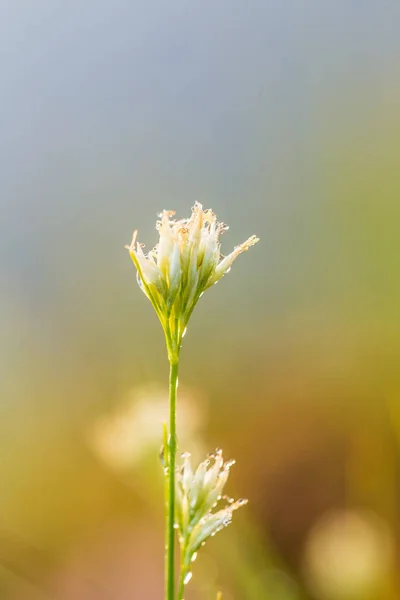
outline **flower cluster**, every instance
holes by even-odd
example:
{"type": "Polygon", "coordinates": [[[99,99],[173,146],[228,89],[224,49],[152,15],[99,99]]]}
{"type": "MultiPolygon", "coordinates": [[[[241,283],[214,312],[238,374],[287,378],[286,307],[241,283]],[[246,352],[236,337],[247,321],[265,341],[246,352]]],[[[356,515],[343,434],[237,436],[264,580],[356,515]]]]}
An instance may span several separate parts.
{"type": "Polygon", "coordinates": [[[189,581],[191,576],[190,565],[195,560],[199,548],[211,537],[231,523],[233,512],[248,502],[244,499],[235,500],[222,495],[231,467],[235,463],[234,459],[224,463],[222,450],[218,449],[199,465],[196,471],[193,471],[190,460],[190,454],[186,453],[182,455],[183,463],[177,475],[176,484],[176,526],[178,530],[182,554],[182,562],[181,566],[184,580],[189,581]],[[220,509],[213,511],[221,500],[225,500],[225,504],[220,509]]]}
{"type": "Polygon", "coordinates": [[[236,257],[256,243],[259,239],[253,236],[238,246],[226,257],[221,256],[219,236],[229,227],[217,221],[216,216],[211,210],[203,210],[202,205],[196,202],[189,219],[173,220],[174,211],[163,211],[157,224],[159,235],[159,241],[155,248],[145,255],[141,244],[136,241],[138,231],[134,232],[132,242],[127,248],[136,267],[139,285],[151,302],[171,343],[178,349],[192,311],[203,292],[219,280],[230,268],[236,257]]]}

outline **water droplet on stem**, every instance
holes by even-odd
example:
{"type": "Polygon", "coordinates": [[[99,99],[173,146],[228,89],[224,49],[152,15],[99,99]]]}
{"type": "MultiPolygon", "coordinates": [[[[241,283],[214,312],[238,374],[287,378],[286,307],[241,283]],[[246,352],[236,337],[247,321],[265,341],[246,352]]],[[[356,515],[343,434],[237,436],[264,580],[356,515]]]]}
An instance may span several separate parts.
{"type": "Polygon", "coordinates": [[[190,581],[192,577],[192,572],[188,572],[185,576],[183,581],[184,585],[187,585],[190,581]]]}

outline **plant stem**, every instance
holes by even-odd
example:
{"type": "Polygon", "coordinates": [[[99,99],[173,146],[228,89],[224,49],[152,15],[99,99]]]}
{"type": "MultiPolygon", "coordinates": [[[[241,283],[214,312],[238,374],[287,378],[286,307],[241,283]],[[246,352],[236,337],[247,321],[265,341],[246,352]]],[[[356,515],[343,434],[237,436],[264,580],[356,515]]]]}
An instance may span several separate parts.
{"type": "Polygon", "coordinates": [[[182,543],[181,550],[181,558],[180,573],[178,589],[178,593],[177,600],[183,600],[185,583],[185,579],[190,569],[190,568],[186,563],[185,558],[186,560],[187,548],[187,539],[182,543]]]}
{"type": "Polygon", "coordinates": [[[183,599],[184,589],[184,581],[183,572],[181,572],[179,583],[178,594],[177,598],[178,600],[182,600],[183,599]]]}
{"type": "Polygon", "coordinates": [[[178,357],[171,357],[170,362],[169,387],[170,413],[169,436],[168,477],[168,510],[167,514],[166,573],[166,600],[174,600],[175,596],[175,567],[174,563],[175,537],[175,479],[176,457],[177,442],[176,435],[176,404],[178,380],[178,357]]]}

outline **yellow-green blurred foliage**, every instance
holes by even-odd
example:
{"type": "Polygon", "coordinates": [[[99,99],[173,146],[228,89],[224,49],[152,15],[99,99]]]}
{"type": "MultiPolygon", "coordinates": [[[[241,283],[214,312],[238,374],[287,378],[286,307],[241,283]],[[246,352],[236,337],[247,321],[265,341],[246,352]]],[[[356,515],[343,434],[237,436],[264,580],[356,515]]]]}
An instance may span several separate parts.
{"type": "Polygon", "coordinates": [[[1,6],[1,244],[0,329],[1,333],[0,472],[0,596],[6,600],[57,598],[68,600],[161,598],[163,581],[163,502],[159,451],[167,405],[167,364],[162,332],[151,307],[136,284],[134,269],[124,247],[136,227],[149,248],[156,242],[155,215],[165,207],[185,216],[196,199],[213,208],[231,228],[223,240],[226,249],[255,232],[262,240],[198,305],[184,341],[180,379],[180,445],[201,457],[219,445],[237,460],[228,491],[251,500],[228,528],[207,545],[195,566],[190,599],[215,599],[220,589],[224,600],[393,600],[399,597],[397,552],[400,497],[400,125],[399,38],[400,6],[395,2],[223,2],[60,2],[20,0],[1,6]]]}

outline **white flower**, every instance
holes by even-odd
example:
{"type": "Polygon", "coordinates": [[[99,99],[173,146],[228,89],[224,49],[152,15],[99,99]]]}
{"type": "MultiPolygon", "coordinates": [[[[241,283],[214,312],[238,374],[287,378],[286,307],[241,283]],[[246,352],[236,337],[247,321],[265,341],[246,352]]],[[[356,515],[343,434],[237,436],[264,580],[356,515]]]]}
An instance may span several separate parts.
{"type": "Polygon", "coordinates": [[[226,257],[221,257],[219,235],[228,228],[222,223],[217,222],[215,214],[210,210],[203,210],[202,205],[197,202],[192,210],[191,219],[173,220],[174,211],[163,211],[157,224],[159,235],[159,241],[155,248],[145,255],[141,245],[136,241],[137,231],[134,232],[131,244],[127,247],[137,270],[139,285],[152,303],[167,335],[178,349],[192,311],[202,293],[220,279],[228,271],[237,256],[248,249],[259,240],[255,235],[238,246],[226,257]]]}
{"type": "Polygon", "coordinates": [[[230,524],[233,512],[248,502],[244,498],[234,501],[222,494],[228,478],[231,466],[236,462],[232,460],[224,463],[222,450],[218,449],[197,467],[197,471],[192,470],[189,453],[182,455],[183,463],[177,474],[176,483],[176,526],[178,530],[182,553],[183,562],[182,567],[185,573],[189,573],[191,563],[195,560],[199,548],[211,537],[230,524]],[[219,509],[214,511],[222,501],[222,505],[219,509]]]}

